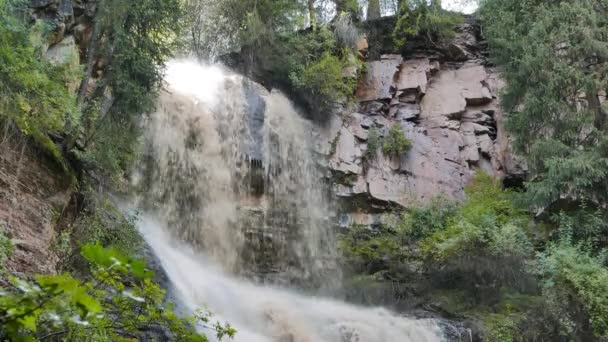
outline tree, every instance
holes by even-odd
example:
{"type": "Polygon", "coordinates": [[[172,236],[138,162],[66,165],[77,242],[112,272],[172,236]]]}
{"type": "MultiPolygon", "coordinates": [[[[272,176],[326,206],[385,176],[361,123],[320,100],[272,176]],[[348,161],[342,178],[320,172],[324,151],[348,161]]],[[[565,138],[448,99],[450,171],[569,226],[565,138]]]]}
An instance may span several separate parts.
{"type": "Polygon", "coordinates": [[[335,4],[336,8],[336,17],[340,16],[342,13],[346,13],[350,15],[353,20],[358,20],[359,16],[359,5],[357,0],[333,0],[335,4]]]}
{"type": "Polygon", "coordinates": [[[503,67],[507,85],[502,96],[503,107],[508,113],[508,127],[515,137],[515,144],[518,151],[528,157],[530,177],[527,185],[529,204],[539,210],[555,206],[564,201],[574,203],[588,202],[604,208],[608,200],[608,138],[606,93],[608,89],[608,0],[549,1],[545,0],[526,1],[522,0],[509,1],[485,0],[481,6],[485,33],[488,38],[494,60],[503,67]]]}
{"type": "Polygon", "coordinates": [[[307,4],[309,13],[309,16],[310,26],[313,31],[316,31],[317,25],[316,11],[315,4],[315,0],[307,0],[307,4]]]}
{"type": "MultiPolygon", "coordinates": [[[[92,58],[93,63],[103,65],[101,76],[93,86],[88,96],[84,96],[82,109],[83,113],[84,136],[74,136],[70,148],[74,146],[77,138],[81,138],[80,145],[74,151],[81,161],[91,168],[96,168],[110,178],[120,178],[133,162],[139,135],[138,124],[140,115],[152,111],[161,88],[165,63],[180,48],[183,28],[184,9],[180,0],[147,0],[137,1],[105,0],[99,4],[94,32],[99,25],[99,40],[101,44],[92,58]]],[[[87,81],[90,76],[85,76],[83,83],[87,81]]]]}
{"type": "Polygon", "coordinates": [[[0,298],[0,339],[14,341],[113,341],[144,340],[161,338],[182,341],[195,341],[208,342],[207,337],[197,331],[197,327],[201,326],[215,333],[219,339],[235,336],[236,331],[228,324],[212,323],[209,314],[201,312],[192,317],[180,317],[174,312],[172,303],[166,303],[164,297],[165,291],[152,281],[153,274],[145,268],[144,262],[125,258],[114,250],[103,248],[99,245],[85,245],[82,255],[91,263],[91,274],[88,280],[80,281],[68,275],[37,276],[35,282],[12,277],[13,288],[7,289],[0,298]]]}
{"type": "Polygon", "coordinates": [[[380,7],[380,0],[369,0],[367,12],[367,20],[374,20],[380,18],[381,14],[380,7]]]}
{"type": "Polygon", "coordinates": [[[397,22],[393,31],[393,38],[394,42],[397,47],[403,47],[409,39],[418,36],[423,37],[429,45],[437,45],[443,41],[454,36],[455,33],[454,28],[463,21],[462,15],[457,14],[446,11],[441,7],[441,2],[437,0],[429,2],[426,0],[403,0],[400,4],[398,14],[397,22]]]}
{"type": "Polygon", "coordinates": [[[25,135],[31,137],[38,146],[54,157],[57,162],[67,169],[60,147],[50,136],[60,136],[66,134],[79,124],[80,114],[76,104],[76,98],[67,85],[79,76],[78,63],[74,69],[70,63],[62,65],[54,65],[43,59],[40,46],[33,43],[45,39],[39,33],[43,27],[38,26],[31,28],[24,22],[23,13],[27,13],[27,8],[23,2],[0,0],[0,120],[9,122],[25,135]]]}

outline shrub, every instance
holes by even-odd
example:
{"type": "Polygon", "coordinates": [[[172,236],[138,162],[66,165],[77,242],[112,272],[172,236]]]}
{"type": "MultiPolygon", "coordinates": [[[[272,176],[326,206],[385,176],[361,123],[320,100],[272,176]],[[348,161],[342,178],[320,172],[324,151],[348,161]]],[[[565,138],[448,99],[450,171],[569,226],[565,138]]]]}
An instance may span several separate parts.
{"type": "Polygon", "coordinates": [[[398,156],[407,152],[411,149],[412,145],[411,140],[407,139],[404,134],[400,125],[395,123],[391,128],[383,141],[382,146],[382,150],[385,155],[392,156],[398,156]]]}
{"type": "MultiPolygon", "coordinates": [[[[200,313],[192,317],[181,317],[173,310],[173,304],[165,302],[165,291],[152,281],[153,275],[143,262],[126,258],[115,250],[103,248],[97,244],[83,246],[82,256],[89,262],[91,270],[90,277],[82,281],[65,274],[37,276],[35,282],[15,277],[11,278],[12,288],[7,289],[0,298],[0,336],[1,340],[20,341],[54,340],[79,341],[104,341],[147,340],[148,332],[158,332],[171,335],[172,339],[183,341],[208,341],[207,337],[197,331],[197,326],[210,324],[210,316],[206,313],[200,313]]],[[[231,337],[237,332],[227,324],[216,323],[209,329],[215,332],[219,339],[226,336],[231,337]]]]}
{"type": "Polygon", "coordinates": [[[367,145],[367,149],[365,152],[364,158],[367,163],[375,159],[377,152],[381,145],[381,139],[380,135],[378,131],[375,127],[369,129],[367,145]]]}
{"type": "Polygon", "coordinates": [[[4,266],[9,257],[12,255],[14,248],[12,241],[5,233],[1,226],[0,228],[0,275],[3,275],[5,271],[5,267],[4,266]]]}
{"type": "Polygon", "coordinates": [[[402,214],[397,228],[400,233],[406,236],[408,240],[415,241],[425,238],[438,231],[442,230],[449,225],[456,215],[459,208],[457,204],[442,197],[437,197],[430,202],[430,204],[423,206],[415,206],[402,214]]]}
{"type": "Polygon", "coordinates": [[[585,330],[592,330],[595,336],[602,339],[608,338],[608,270],[601,259],[593,256],[582,247],[571,245],[565,241],[549,246],[545,252],[541,253],[536,268],[537,274],[543,279],[542,286],[543,295],[548,299],[547,303],[555,315],[555,319],[562,323],[561,328],[561,336],[584,336],[585,330]]]}
{"type": "Polygon", "coordinates": [[[403,47],[407,40],[416,36],[421,36],[430,44],[434,44],[450,38],[454,36],[454,28],[463,21],[462,15],[443,10],[437,1],[433,1],[429,4],[428,0],[405,0],[400,7],[396,24],[393,33],[393,38],[394,42],[397,47],[403,47]]]}
{"type": "Polygon", "coordinates": [[[125,215],[118,209],[108,199],[104,199],[85,210],[74,237],[79,244],[95,243],[99,243],[104,247],[112,247],[122,254],[132,256],[140,252],[143,245],[143,241],[136,227],[137,217],[125,215]]]}
{"type": "Polygon", "coordinates": [[[9,120],[15,123],[21,132],[30,137],[44,150],[50,154],[60,163],[65,166],[60,149],[48,135],[64,134],[68,128],[77,126],[79,114],[75,96],[67,87],[74,79],[74,73],[79,71],[65,66],[54,66],[42,59],[39,47],[33,46],[31,42],[29,29],[14,13],[13,3],[6,0],[0,0],[0,119],[9,120]]]}
{"type": "Polygon", "coordinates": [[[525,214],[515,206],[508,191],[501,190],[499,182],[484,173],[479,173],[466,189],[467,199],[465,203],[458,211],[452,222],[443,229],[436,232],[423,241],[421,245],[423,253],[439,261],[447,261],[452,258],[461,256],[496,257],[525,257],[531,253],[532,247],[525,230],[528,223],[528,219],[525,214]]]}
{"type": "Polygon", "coordinates": [[[326,108],[334,103],[345,102],[349,101],[353,97],[357,84],[357,79],[344,74],[346,69],[353,66],[357,62],[350,61],[351,57],[346,50],[342,57],[337,56],[329,53],[324,54],[322,58],[317,61],[313,62],[305,68],[300,80],[299,87],[306,90],[315,98],[320,99],[326,108]]]}

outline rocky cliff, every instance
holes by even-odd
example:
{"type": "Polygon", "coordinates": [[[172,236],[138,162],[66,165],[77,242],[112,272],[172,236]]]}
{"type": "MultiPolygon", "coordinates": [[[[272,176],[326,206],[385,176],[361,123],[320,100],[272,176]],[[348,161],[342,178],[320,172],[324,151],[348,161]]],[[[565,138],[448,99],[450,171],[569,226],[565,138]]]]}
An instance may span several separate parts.
{"type": "MultiPolygon", "coordinates": [[[[73,178],[67,174],[24,136],[8,124],[0,125],[0,226],[14,242],[15,250],[6,264],[9,272],[18,272],[30,275],[39,273],[46,274],[56,273],[59,259],[54,248],[61,224],[59,223],[64,215],[74,191],[73,178]]],[[[40,36],[43,56],[55,64],[84,64],[97,10],[97,0],[31,0],[29,12],[31,23],[49,30],[40,36]]],[[[69,84],[73,91],[78,90],[78,84],[69,84]]]]}
{"type": "Polygon", "coordinates": [[[463,199],[465,185],[477,171],[481,170],[508,182],[517,182],[525,176],[526,166],[511,152],[511,140],[505,129],[505,117],[499,106],[499,95],[503,83],[498,70],[487,63],[483,55],[484,44],[479,36],[476,23],[471,18],[459,28],[455,39],[440,49],[430,50],[418,49],[405,55],[397,54],[386,54],[368,62],[368,66],[357,90],[358,111],[344,111],[333,115],[328,126],[319,133],[317,150],[328,158],[328,165],[334,180],[334,192],[346,208],[340,225],[380,223],[382,215],[376,215],[393,206],[406,207],[427,201],[439,195],[454,199],[463,199]],[[385,156],[378,151],[365,159],[370,131],[376,129],[381,137],[386,136],[393,125],[399,125],[412,144],[411,150],[398,157],[385,156]]]}
{"type": "Polygon", "coordinates": [[[12,240],[15,246],[15,250],[6,265],[9,272],[20,272],[28,274],[40,273],[45,274],[51,274],[56,272],[56,267],[59,260],[52,247],[56,237],[57,223],[69,202],[72,193],[71,178],[63,176],[63,172],[42,153],[33,148],[18,134],[5,127],[0,139],[0,225],[12,240]]]}

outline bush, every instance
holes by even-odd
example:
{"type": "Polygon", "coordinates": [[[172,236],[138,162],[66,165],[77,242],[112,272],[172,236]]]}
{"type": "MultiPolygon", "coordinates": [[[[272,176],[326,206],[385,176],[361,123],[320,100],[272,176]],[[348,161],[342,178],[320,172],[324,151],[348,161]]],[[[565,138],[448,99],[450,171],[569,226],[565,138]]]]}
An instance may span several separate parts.
{"type": "Polygon", "coordinates": [[[307,91],[314,98],[318,99],[322,102],[324,107],[328,107],[335,103],[345,103],[352,99],[357,85],[357,79],[344,74],[346,69],[354,65],[350,60],[351,56],[346,50],[341,57],[327,53],[317,61],[313,62],[305,68],[298,83],[298,87],[307,91]]]}
{"type": "Polygon", "coordinates": [[[400,125],[395,123],[390,129],[382,144],[382,150],[385,155],[394,157],[399,156],[407,152],[411,149],[412,145],[411,140],[407,139],[404,134],[400,125]]]}
{"type": "Polygon", "coordinates": [[[462,15],[443,10],[437,1],[432,1],[430,5],[427,0],[405,0],[400,7],[396,24],[393,33],[393,39],[396,46],[400,48],[404,46],[408,39],[418,36],[422,36],[429,44],[434,44],[453,37],[455,33],[454,28],[463,21],[462,15]]]}
{"type": "Polygon", "coordinates": [[[528,219],[524,212],[517,208],[511,199],[511,193],[501,190],[499,182],[486,174],[480,172],[465,190],[467,197],[465,204],[458,210],[457,214],[450,223],[442,230],[437,231],[422,242],[421,249],[424,254],[438,261],[448,261],[453,258],[462,256],[495,257],[511,257],[524,258],[531,253],[532,247],[525,230],[528,224],[528,219]]]}
{"type": "Polygon", "coordinates": [[[64,66],[54,66],[42,59],[40,48],[32,45],[30,29],[23,23],[19,19],[14,12],[13,2],[5,0],[0,0],[0,119],[13,121],[23,134],[30,137],[44,150],[50,154],[60,163],[65,166],[61,150],[49,136],[65,134],[69,128],[75,128],[78,124],[79,112],[74,95],[67,86],[73,82],[75,73],[80,71],[64,66]]]}
{"type": "Polygon", "coordinates": [[[381,139],[380,135],[378,131],[375,127],[369,129],[367,145],[367,149],[365,152],[364,158],[367,163],[375,159],[377,154],[377,152],[381,145],[381,139]]]}
{"type": "Polygon", "coordinates": [[[537,274],[543,279],[542,290],[555,320],[562,322],[560,332],[563,337],[572,336],[585,336],[585,333],[593,335],[598,338],[604,339],[608,338],[608,271],[602,259],[593,256],[582,247],[570,245],[567,241],[551,245],[540,256],[536,268],[537,274]]]}
{"type": "Polygon", "coordinates": [[[11,239],[5,234],[4,230],[0,226],[0,275],[3,275],[5,271],[5,264],[14,251],[14,247],[11,239]]]}
{"type": "Polygon", "coordinates": [[[137,255],[141,250],[143,246],[143,241],[136,227],[137,216],[127,216],[114,206],[111,201],[104,199],[85,210],[80,221],[77,229],[73,236],[78,244],[100,243],[104,247],[110,247],[115,249],[122,254],[130,256],[137,255]]]}
{"type": "MultiPolygon", "coordinates": [[[[171,339],[182,341],[208,341],[207,337],[196,330],[199,325],[208,326],[210,319],[209,313],[200,313],[193,317],[181,317],[173,310],[173,304],[165,302],[165,291],[152,281],[153,275],[143,262],[126,258],[115,250],[103,248],[97,244],[83,246],[82,255],[90,263],[91,277],[82,281],[78,280],[68,275],[53,275],[37,276],[35,282],[17,278],[11,278],[12,288],[7,289],[0,298],[0,339],[14,341],[60,340],[64,341],[103,341],[148,340],[149,334],[171,335],[171,339]]],[[[237,332],[227,324],[216,323],[209,329],[215,332],[219,339],[226,336],[231,337],[237,332]]]]}

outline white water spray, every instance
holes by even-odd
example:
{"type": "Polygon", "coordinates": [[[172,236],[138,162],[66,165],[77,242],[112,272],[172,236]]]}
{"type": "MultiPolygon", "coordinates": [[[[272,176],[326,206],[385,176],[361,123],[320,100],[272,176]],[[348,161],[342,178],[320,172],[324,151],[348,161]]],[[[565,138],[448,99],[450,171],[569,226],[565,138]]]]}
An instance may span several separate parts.
{"type": "Polygon", "coordinates": [[[191,309],[207,307],[221,319],[230,322],[238,331],[236,342],[421,342],[441,340],[441,331],[434,321],[406,318],[380,308],[362,308],[332,300],[299,295],[276,286],[306,283],[318,287],[336,287],[340,280],[335,254],[336,245],[328,219],[331,214],[331,206],[324,196],[322,178],[314,162],[310,139],[311,123],[299,117],[288,100],[278,92],[269,93],[256,84],[236,75],[229,75],[217,67],[204,67],[192,62],[172,62],[168,70],[169,91],[161,96],[159,107],[146,124],[146,156],[137,182],[144,190],[140,206],[148,213],[140,223],[140,230],[158,258],[182,301],[191,309]],[[242,279],[255,276],[256,284],[242,279]]]}

